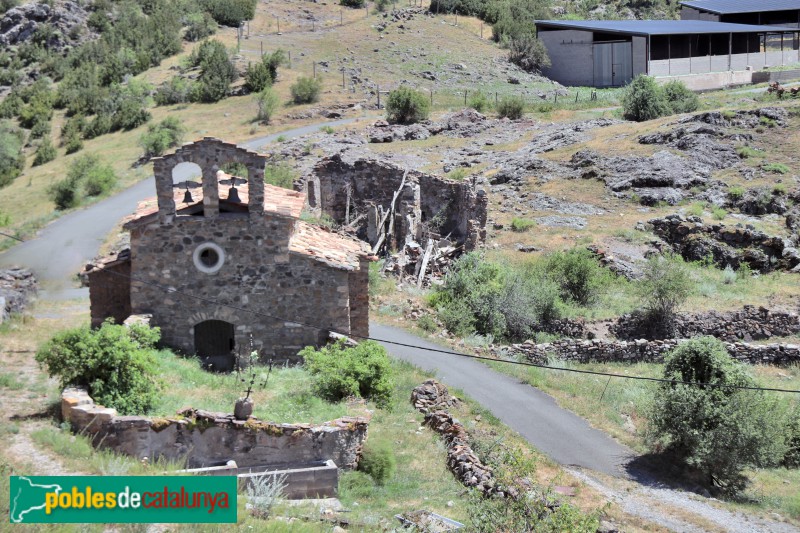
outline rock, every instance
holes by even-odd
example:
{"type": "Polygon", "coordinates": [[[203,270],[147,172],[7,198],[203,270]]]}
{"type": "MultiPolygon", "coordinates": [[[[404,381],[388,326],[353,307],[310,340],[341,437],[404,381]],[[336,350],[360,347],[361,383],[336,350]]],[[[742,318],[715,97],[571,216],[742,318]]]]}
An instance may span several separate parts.
{"type": "Polygon", "coordinates": [[[509,84],[520,84],[520,82],[519,78],[514,76],[510,76],[507,80],[509,84]]]}
{"type": "Polygon", "coordinates": [[[24,313],[31,300],[36,296],[38,289],[38,283],[36,279],[28,269],[15,268],[0,270],[0,324],[11,316],[24,313]]]}

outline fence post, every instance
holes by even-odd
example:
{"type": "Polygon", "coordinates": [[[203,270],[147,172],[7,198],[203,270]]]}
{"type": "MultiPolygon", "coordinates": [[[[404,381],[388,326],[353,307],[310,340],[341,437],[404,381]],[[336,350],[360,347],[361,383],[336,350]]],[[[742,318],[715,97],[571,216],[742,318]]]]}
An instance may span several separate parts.
{"type": "Polygon", "coordinates": [[[380,101],[380,87],[381,86],[377,85],[377,106],[379,110],[381,106],[380,101]]]}
{"type": "Polygon", "coordinates": [[[498,104],[498,92],[495,92],[495,103],[497,107],[498,104]]]}
{"type": "Polygon", "coordinates": [[[280,34],[280,22],[278,17],[276,15],[277,29],[277,33],[280,34]]]}
{"type": "Polygon", "coordinates": [[[483,22],[481,22],[480,27],[480,38],[483,39],[483,22]]]}
{"type": "Polygon", "coordinates": [[[433,107],[433,96],[434,92],[433,89],[430,89],[430,99],[431,107],[433,107]]]}
{"type": "Polygon", "coordinates": [[[343,25],[343,9],[344,8],[340,7],[340,25],[343,25]]]}
{"type": "Polygon", "coordinates": [[[316,62],[312,62],[313,74],[313,78],[316,79],[316,62]]]}
{"type": "Polygon", "coordinates": [[[260,56],[263,57],[263,41],[260,41],[260,56]]]}
{"type": "Polygon", "coordinates": [[[554,94],[554,103],[557,104],[558,91],[557,93],[557,90],[554,94]]]}
{"type": "Polygon", "coordinates": [[[289,49],[288,54],[288,66],[290,70],[292,67],[291,55],[291,51],[289,49]]]}
{"type": "Polygon", "coordinates": [[[345,78],[345,71],[343,66],[342,71],[342,83],[343,89],[346,89],[345,78]]]}
{"type": "Polygon", "coordinates": [[[580,91],[576,91],[576,95],[575,102],[576,103],[578,102],[579,92],[580,91]]]}
{"type": "Polygon", "coordinates": [[[466,107],[467,103],[467,95],[468,91],[466,89],[464,92],[464,104],[466,107]]]}

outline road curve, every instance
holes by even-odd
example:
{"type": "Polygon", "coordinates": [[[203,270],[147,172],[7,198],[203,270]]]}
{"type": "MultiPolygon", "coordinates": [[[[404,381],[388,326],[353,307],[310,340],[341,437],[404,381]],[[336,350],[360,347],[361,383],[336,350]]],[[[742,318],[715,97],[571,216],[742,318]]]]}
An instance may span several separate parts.
{"type": "Polygon", "coordinates": [[[426,370],[434,372],[443,383],[459,388],[511,428],[516,431],[535,447],[562,465],[582,467],[617,477],[626,476],[623,467],[635,454],[632,450],[620,444],[604,433],[591,427],[586,420],[571,412],[558,406],[552,397],[533,387],[491,369],[478,361],[454,355],[426,351],[425,348],[443,349],[399,328],[370,323],[370,334],[373,338],[417,346],[423,348],[406,348],[384,342],[385,347],[392,355],[426,370]]]}

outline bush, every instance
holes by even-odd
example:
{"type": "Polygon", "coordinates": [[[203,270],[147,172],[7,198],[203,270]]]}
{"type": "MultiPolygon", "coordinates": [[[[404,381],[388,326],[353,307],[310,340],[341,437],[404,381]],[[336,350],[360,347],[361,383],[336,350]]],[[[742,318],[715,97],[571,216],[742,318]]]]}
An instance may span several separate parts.
{"type": "Polygon", "coordinates": [[[532,72],[538,72],[551,66],[551,62],[547,53],[547,50],[541,40],[534,36],[526,35],[521,37],[511,40],[509,44],[509,61],[517,65],[524,70],[532,72]]]}
{"type": "Polygon", "coordinates": [[[84,196],[97,196],[110,191],[117,182],[117,178],[112,168],[108,165],[103,164],[98,156],[89,154],[79,157],[72,162],[64,179],[53,184],[48,190],[49,196],[58,209],[62,210],[77,207],[81,203],[84,196]]]}
{"type": "Polygon", "coordinates": [[[669,107],[666,101],[666,97],[654,78],[646,75],[637,75],[625,90],[622,101],[623,113],[623,117],[628,120],[641,121],[651,120],[669,114],[669,107]]]}
{"type": "Polygon", "coordinates": [[[680,256],[669,254],[665,255],[656,255],[649,258],[644,267],[642,277],[636,285],[640,303],[640,308],[644,310],[647,318],[655,329],[671,333],[674,327],[675,312],[686,300],[692,292],[693,283],[686,268],[685,264],[680,256]]]}
{"type": "Polygon", "coordinates": [[[245,73],[245,85],[250,92],[259,92],[271,85],[273,81],[266,66],[261,62],[249,63],[245,73]]]}
{"type": "Polygon", "coordinates": [[[295,104],[305,104],[317,102],[321,91],[321,81],[308,77],[300,77],[290,88],[292,100],[295,104]]]}
{"type": "Polygon", "coordinates": [[[361,459],[358,464],[358,469],[363,472],[369,475],[377,485],[382,486],[393,476],[396,470],[396,458],[391,444],[385,441],[378,441],[368,440],[364,446],[361,459]]]}
{"type": "Polygon", "coordinates": [[[363,8],[365,4],[365,0],[340,0],[340,5],[352,8],[363,8]]]}
{"type": "Polygon", "coordinates": [[[201,71],[197,81],[194,85],[191,96],[191,100],[207,103],[217,102],[227,96],[230,84],[236,77],[235,69],[223,44],[216,40],[210,40],[202,43],[197,50],[197,54],[191,58],[196,65],[200,66],[201,71]]]}
{"type": "Polygon", "coordinates": [[[298,177],[295,170],[287,164],[278,162],[280,163],[269,164],[265,167],[265,171],[264,175],[266,183],[287,189],[293,189],[294,180],[298,177]]]}
{"type": "Polygon", "coordinates": [[[211,15],[216,22],[222,25],[234,27],[238,27],[244,20],[251,20],[254,18],[257,4],[257,0],[199,0],[200,6],[211,15]]]}
{"type": "Polygon", "coordinates": [[[187,41],[194,42],[199,41],[215,33],[218,27],[216,22],[210,13],[192,13],[187,16],[186,21],[187,28],[184,37],[187,41]]]}
{"type": "Polygon", "coordinates": [[[779,174],[784,174],[789,173],[791,169],[786,165],[782,163],[769,163],[762,166],[763,171],[779,174]]]}
{"type": "Polygon", "coordinates": [[[267,124],[270,122],[272,116],[279,105],[279,98],[276,92],[270,87],[266,87],[256,95],[256,100],[258,108],[257,119],[261,122],[267,124]]]}
{"type": "Polygon", "coordinates": [[[775,416],[779,411],[775,402],[759,391],[735,389],[729,386],[755,386],[744,365],[730,358],[721,341],[711,337],[700,337],[681,343],[666,357],[663,378],[670,380],[700,383],[707,385],[688,385],[680,383],[662,383],[656,391],[649,415],[652,428],[654,445],[670,451],[704,474],[709,484],[718,487],[729,494],[742,490],[747,481],[742,473],[745,468],[775,465],[782,459],[786,450],[786,439],[782,416],[775,416]]]}
{"type": "Polygon", "coordinates": [[[154,348],[160,337],[160,330],[138,325],[127,327],[106,322],[99,329],[79,328],[61,332],[43,346],[36,354],[37,363],[47,367],[48,375],[59,378],[60,387],[73,386],[87,387],[89,393],[98,404],[117,409],[122,415],[146,413],[155,403],[158,395],[157,364],[154,348]]]}
{"type": "Polygon", "coordinates": [[[485,94],[480,91],[472,93],[469,97],[468,102],[468,106],[473,109],[477,111],[482,113],[487,110],[491,107],[491,103],[489,99],[485,94]]]}
{"type": "Polygon", "coordinates": [[[755,149],[749,146],[741,146],[736,148],[737,154],[743,159],[761,156],[763,153],[762,151],[755,149]]]}
{"type": "Polygon", "coordinates": [[[521,119],[524,113],[525,103],[523,98],[518,96],[505,96],[497,103],[497,113],[500,118],[508,118],[512,120],[516,120],[521,119]]]}
{"type": "Polygon", "coordinates": [[[732,201],[736,201],[741,200],[745,193],[745,189],[741,186],[732,186],[728,191],[728,196],[732,201]]]}
{"type": "Polygon", "coordinates": [[[692,91],[682,82],[678,80],[672,80],[663,85],[661,89],[664,95],[667,105],[673,114],[693,112],[699,108],[700,103],[697,94],[692,91]]]}
{"type": "Polygon", "coordinates": [[[144,155],[148,157],[161,156],[170,148],[174,147],[181,143],[185,130],[180,120],[176,117],[169,117],[157,124],[152,124],[148,127],[148,131],[141,136],[139,140],[139,144],[144,150],[144,155]]]}
{"type": "Polygon", "coordinates": [[[386,12],[389,7],[392,3],[392,0],[376,0],[375,3],[375,11],[378,13],[382,13],[386,12]]]}
{"type": "Polygon", "coordinates": [[[0,188],[8,185],[21,174],[25,164],[25,157],[22,150],[24,139],[24,135],[22,131],[14,127],[9,122],[5,121],[0,124],[0,188]]]}
{"type": "Polygon", "coordinates": [[[161,106],[183,103],[189,102],[191,97],[193,85],[190,81],[179,76],[175,76],[168,81],[161,84],[157,89],[155,93],[154,98],[156,105],[161,106]]]}
{"type": "Polygon", "coordinates": [[[402,86],[389,93],[386,103],[387,118],[390,123],[411,124],[427,119],[430,113],[430,101],[423,93],[404,86],[402,86]]]}
{"type": "Polygon", "coordinates": [[[782,460],[782,465],[788,468],[800,468],[800,407],[795,407],[794,413],[788,418],[787,429],[787,449],[782,460]]]}
{"type": "Polygon", "coordinates": [[[390,399],[393,385],[390,359],[382,346],[374,341],[364,341],[354,347],[348,347],[344,340],[339,340],[317,350],[308,346],[299,353],[305,360],[305,365],[313,377],[313,388],[318,395],[330,401],[338,401],[351,396],[372,399],[380,406],[386,406],[390,399]]]}
{"type": "Polygon", "coordinates": [[[565,252],[561,251],[548,256],[546,267],[550,277],[561,287],[561,299],[572,301],[583,306],[594,304],[599,298],[602,286],[609,280],[608,271],[601,266],[594,255],[587,249],[575,248],[565,252]]]}
{"type": "Polygon", "coordinates": [[[715,220],[723,220],[727,215],[728,214],[726,210],[720,207],[716,206],[711,208],[712,216],[715,220]]]}
{"type": "Polygon", "coordinates": [[[55,159],[57,155],[57,150],[53,145],[49,137],[45,137],[36,152],[35,157],[33,162],[33,166],[38,166],[49,162],[55,159]]]}
{"type": "Polygon", "coordinates": [[[511,227],[512,231],[519,232],[525,232],[532,228],[536,227],[536,222],[532,220],[518,217],[514,217],[512,220],[510,227],[511,227]]]}

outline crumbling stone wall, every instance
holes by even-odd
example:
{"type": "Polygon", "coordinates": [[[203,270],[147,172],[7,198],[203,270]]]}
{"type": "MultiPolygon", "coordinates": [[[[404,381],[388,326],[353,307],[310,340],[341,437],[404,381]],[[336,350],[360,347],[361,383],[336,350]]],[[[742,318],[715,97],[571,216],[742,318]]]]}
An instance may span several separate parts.
{"type": "Polygon", "coordinates": [[[31,298],[36,295],[38,288],[38,283],[36,279],[28,269],[15,268],[0,270],[0,324],[12,315],[19,314],[24,312],[31,298]]]}
{"type": "Polygon", "coordinates": [[[464,245],[467,250],[472,250],[485,241],[485,231],[488,198],[484,190],[479,190],[470,182],[459,182],[402,168],[394,163],[364,158],[346,159],[340,153],[320,160],[305,181],[309,211],[327,214],[340,223],[345,222],[349,199],[351,219],[355,218],[354,212],[367,215],[358,236],[374,245],[376,235],[370,233],[370,224],[375,225],[377,206],[388,209],[405,176],[405,184],[397,201],[394,241],[402,247],[407,237],[419,241],[422,229],[420,223],[435,226],[434,231],[442,236],[450,235],[451,240],[464,245]]]}
{"type": "MultiPolygon", "coordinates": [[[[513,352],[523,355],[531,361],[539,364],[546,363],[551,356],[561,360],[585,363],[590,362],[622,362],[626,363],[647,362],[663,362],[665,354],[674,348],[684,340],[673,339],[649,341],[644,339],[628,341],[575,340],[570,339],[540,344],[531,343],[516,344],[511,347],[513,352]]],[[[724,344],[732,358],[745,363],[787,366],[800,363],[800,344],[777,344],[758,345],[739,342],[724,344]]]]}
{"type": "MultiPolygon", "coordinates": [[[[677,338],[690,338],[695,336],[710,335],[728,342],[761,340],[773,337],[784,337],[800,333],[800,316],[794,313],[771,311],[764,307],[746,305],[741,310],[726,312],[711,311],[706,313],[676,315],[674,331],[677,338]]],[[[651,324],[637,315],[624,315],[608,328],[615,337],[622,340],[651,339],[651,324]]]]}
{"type": "Polygon", "coordinates": [[[92,327],[99,327],[108,317],[113,318],[116,324],[121,324],[132,314],[131,307],[131,299],[130,280],[131,270],[129,258],[131,252],[126,249],[117,256],[121,260],[103,264],[101,269],[94,268],[87,273],[90,293],[90,310],[92,327]]]}
{"type": "Polygon", "coordinates": [[[97,406],[84,389],[68,388],[63,391],[61,405],[63,419],[71,424],[74,431],[87,435],[92,439],[93,445],[138,458],[180,460],[187,459],[189,468],[223,465],[232,459],[240,467],[272,465],[277,466],[313,464],[333,460],[340,469],[352,469],[356,467],[368,429],[369,419],[361,417],[345,417],[318,425],[302,424],[279,424],[261,421],[252,417],[246,421],[234,420],[233,415],[209,412],[188,408],[181,411],[177,417],[153,418],[138,416],[119,416],[114,409],[97,406]]]}

